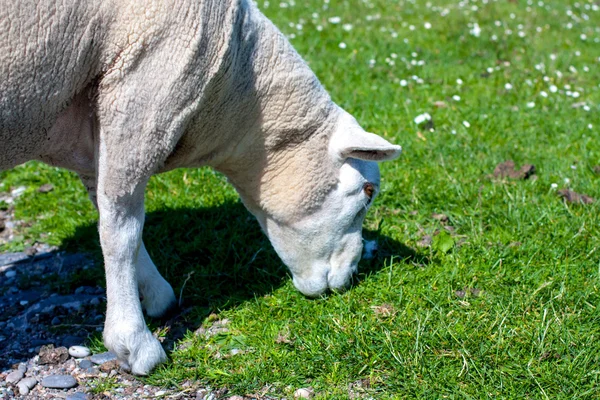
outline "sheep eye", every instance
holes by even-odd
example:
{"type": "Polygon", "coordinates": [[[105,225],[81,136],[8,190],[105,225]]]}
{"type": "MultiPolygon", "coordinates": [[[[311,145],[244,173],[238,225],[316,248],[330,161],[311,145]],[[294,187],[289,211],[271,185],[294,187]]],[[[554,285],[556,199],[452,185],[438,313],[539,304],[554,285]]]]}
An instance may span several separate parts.
{"type": "Polygon", "coordinates": [[[363,190],[364,192],[368,197],[370,199],[372,198],[375,190],[374,185],[371,183],[365,183],[363,187],[363,190]]]}

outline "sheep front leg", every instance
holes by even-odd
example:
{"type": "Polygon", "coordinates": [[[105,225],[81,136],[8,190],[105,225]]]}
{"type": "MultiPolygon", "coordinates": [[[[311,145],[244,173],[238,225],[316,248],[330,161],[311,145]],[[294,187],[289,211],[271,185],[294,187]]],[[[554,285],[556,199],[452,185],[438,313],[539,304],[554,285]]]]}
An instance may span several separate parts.
{"type": "Polygon", "coordinates": [[[145,323],[139,298],[138,287],[138,275],[136,267],[142,246],[142,232],[144,220],[144,194],[145,182],[132,183],[130,190],[116,191],[111,190],[117,181],[122,189],[128,187],[119,177],[111,174],[109,168],[99,173],[97,198],[100,217],[99,232],[105,263],[107,291],[107,309],[105,327],[103,335],[106,347],[115,353],[120,360],[128,363],[135,375],[146,375],[158,364],[166,360],[166,355],[161,345],[148,329],[145,323]]]}
{"type": "MultiPolygon", "coordinates": [[[[155,318],[164,316],[168,311],[176,306],[176,300],[174,292],[170,284],[162,277],[149,255],[142,240],[135,266],[138,282],[138,287],[142,300],[142,306],[148,316],[155,318]]],[[[96,208],[98,208],[97,199],[97,191],[96,176],[84,174],[78,174],[87,191],[90,199],[96,208]]]]}

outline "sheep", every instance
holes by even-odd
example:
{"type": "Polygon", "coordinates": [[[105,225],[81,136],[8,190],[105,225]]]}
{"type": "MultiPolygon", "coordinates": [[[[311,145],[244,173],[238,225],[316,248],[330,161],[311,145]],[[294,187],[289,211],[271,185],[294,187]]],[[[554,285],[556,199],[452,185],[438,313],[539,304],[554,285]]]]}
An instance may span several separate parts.
{"type": "Polygon", "coordinates": [[[59,2],[42,0],[6,2],[0,12],[0,171],[33,159],[77,172],[99,212],[99,233],[106,271],[107,309],[103,338],[106,346],[137,375],[145,375],[167,358],[164,350],[147,328],[143,314],[158,318],[176,303],[173,289],[157,270],[142,242],[145,187],[151,175],[177,168],[209,166],[226,175],[291,272],[296,289],[311,297],[347,288],[361,256],[362,244],[361,226],[366,212],[379,190],[379,161],[396,159],[402,148],[362,129],[354,118],[334,103],[311,70],[277,28],[248,0],[120,0],[59,2]]]}

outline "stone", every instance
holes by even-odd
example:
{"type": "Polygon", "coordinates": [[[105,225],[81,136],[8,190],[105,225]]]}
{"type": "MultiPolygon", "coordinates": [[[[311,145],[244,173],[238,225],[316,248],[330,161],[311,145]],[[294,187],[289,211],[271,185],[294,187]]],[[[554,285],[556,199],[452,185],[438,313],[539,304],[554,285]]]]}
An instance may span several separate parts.
{"type": "Polygon", "coordinates": [[[52,345],[47,345],[41,347],[39,355],[39,359],[38,363],[41,365],[53,364],[57,364],[64,363],[69,357],[68,351],[66,347],[60,347],[56,348],[52,345]]]}
{"type": "Polygon", "coordinates": [[[12,270],[10,270],[5,273],[5,277],[8,279],[13,278],[17,275],[16,271],[12,270]]]}
{"type": "Polygon", "coordinates": [[[65,400],[88,400],[89,398],[87,394],[80,392],[75,392],[75,393],[68,395],[67,396],[65,400]]]}
{"type": "Polygon", "coordinates": [[[300,388],[295,391],[294,396],[295,399],[302,399],[300,398],[308,399],[312,398],[314,395],[314,391],[310,388],[300,388]]]}
{"type": "Polygon", "coordinates": [[[21,380],[24,376],[24,372],[19,370],[16,370],[11,372],[6,376],[5,380],[6,382],[11,384],[15,384],[21,380]]]}
{"type": "Polygon", "coordinates": [[[25,377],[27,378],[23,378],[19,383],[19,384],[23,384],[27,386],[28,389],[31,389],[36,386],[38,382],[36,378],[30,377],[25,377]]]}
{"type": "Polygon", "coordinates": [[[55,317],[51,320],[51,324],[54,326],[62,324],[61,323],[61,322],[60,318],[56,317],[55,317]]]}
{"type": "Polygon", "coordinates": [[[28,394],[29,394],[30,389],[24,383],[20,382],[17,385],[20,395],[24,396],[28,394]]]}
{"type": "Polygon", "coordinates": [[[94,364],[89,360],[85,359],[83,360],[81,360],[79,364],[79,368],[86,370],[89,368],[93,367],[94,364]]]}
{"type": "Polygon", "coordinates": [[[95,364],[99,365],[103,364],[107,362],[116,360],[117,358],[115,354],[111,352],[103,352],[105,353],[94,354],[94,355],[90,357],[90,362],[91,361],[95,364]]]}
{"type": "Polygon", "coordinates": [[[91,352],[87,347],[81,346],[76,346],[71,346],[68,350],[70,356],[77,358],[83,358],[88,356],[92,353],[91,352]]]}
{"type": "Polygon", "coordinates": [[[65,389],[69,389],[77,386],[77,380],[73,376],[69,375],[51,375],[42,379],[41,385],[46,388],[65,389]]]}
{"type": "Polygon", "coordinates": [[[24,375],[27,371],[27,365],[24,363],[20,363],[17,368],[17,370],[23,373],[24,375]]]}

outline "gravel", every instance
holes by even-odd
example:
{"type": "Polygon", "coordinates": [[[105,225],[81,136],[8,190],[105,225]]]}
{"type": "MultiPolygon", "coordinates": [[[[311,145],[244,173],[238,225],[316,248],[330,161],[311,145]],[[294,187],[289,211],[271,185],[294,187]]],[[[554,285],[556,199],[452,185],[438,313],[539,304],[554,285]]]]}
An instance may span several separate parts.
{"type": "MultiPolygon", "coordinates": [[[[62,399],[71,400],[155,398],[157,393],[162,393],[162,398],[179,399],[214,400],[227,397],[227,389],[214,390],[200,386],[197,382],[187,381],[176,388],[165,388],[145,384],[119,367],[112,353],[94,354],[85,346],[91,333],[102,331],[106,305],[105,289],[98,286],[80,286],[66,293],[64,282],[88,269],[99,268],[88,254],[63,252],[54,247],[41,243],[35,243],[24,251],[0,254],[0,353],[0,399],[62,399]],[[111,383],[99,391],[99,385],[105,385],[109,378],[111,383]]],[[[10,206],[0,211],[0,244],[12,241],[24,224],[14,218],[14,195],[0,192],[0,199],[10,206]]],[[[214,324],[215,331],[226,331],[226,321],[214,324]]],[[[16,188],[15,195],[23,194],[24,188],[16,188]]]]}

